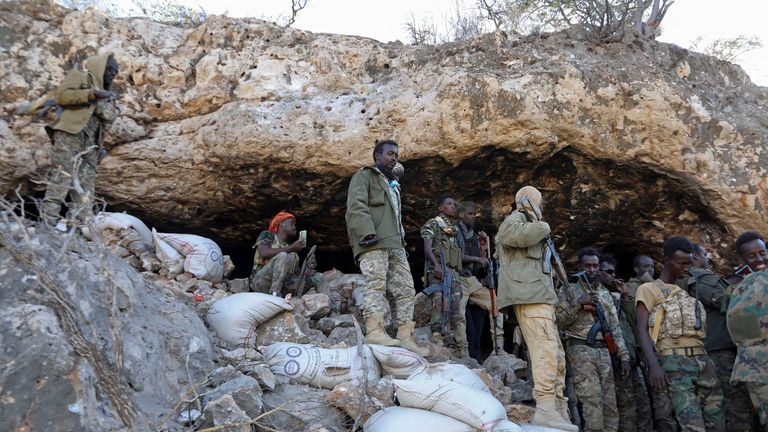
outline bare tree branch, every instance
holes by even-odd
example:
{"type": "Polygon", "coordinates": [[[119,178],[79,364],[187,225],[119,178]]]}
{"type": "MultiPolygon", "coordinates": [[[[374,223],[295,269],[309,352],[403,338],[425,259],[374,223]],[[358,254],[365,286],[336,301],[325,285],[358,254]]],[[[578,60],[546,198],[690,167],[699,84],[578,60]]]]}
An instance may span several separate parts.
{"type": "Polygon", "coordinates": [[[302,10],[306,8],[308,0],[291,0],[292,5],[291,6],[291,15],[286,24],[285,27],[290,27],[295,23],[298,13],[302,10]]]}

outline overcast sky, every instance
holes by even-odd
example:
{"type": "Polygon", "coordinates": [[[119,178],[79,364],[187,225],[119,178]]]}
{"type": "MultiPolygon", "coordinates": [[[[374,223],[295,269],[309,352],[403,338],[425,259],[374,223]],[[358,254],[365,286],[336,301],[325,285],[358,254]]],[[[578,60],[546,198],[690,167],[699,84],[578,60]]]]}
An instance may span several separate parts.
{"type": "MultiPolygon", "coordinates": [[[[704,35],[705,40],[742,35],[759,37],[767,47],[741,55],[736,61],[747,71],[754,82],[768,87],[768,26],[765,22],[768,10],[768,0],[676,0],[662,23],[663,32],[659,40],[688,48],[692,40],[704,35]]],[[[300,13],[294,27],[315,32],[334,33],[366,36],[385,42],[399,40],[407,44],[408,39],[404,24],[413,14],[419,23],[424,16],[438,24],[456,7],[456,0],[309,0],[307,8],[300,13]]],[[[225,13],[234,17],[250,16],[260,18],[283,19],[290,11],[291,0],[252,0],[248,2],[240,0],[175,0],[188,5],[201,5],[208,13],[219,14],[225,13]]],[[[474,0],[463,0],[461,7],[468,8],[474,4],[474,0]]],[[[130,0],[118,0],[121,4],[130,3],[130,0]]]]}

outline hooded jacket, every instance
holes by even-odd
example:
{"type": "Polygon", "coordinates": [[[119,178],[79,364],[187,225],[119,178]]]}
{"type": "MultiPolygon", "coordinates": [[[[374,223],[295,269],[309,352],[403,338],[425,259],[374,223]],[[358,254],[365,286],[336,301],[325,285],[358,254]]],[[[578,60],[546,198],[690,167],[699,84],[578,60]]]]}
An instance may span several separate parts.
{"type": "Polygon", "coordinates": [[[85,69],[71,69],[58,87],[52,93],[52,97],[63,110],[59,118],[51,128],[72,134],[77,134],[83,130],[96,109],[94,90],[104,90],[103,79],[108,59],[112,56],[112,52],[89,57],[85,62],[85,69]]]}

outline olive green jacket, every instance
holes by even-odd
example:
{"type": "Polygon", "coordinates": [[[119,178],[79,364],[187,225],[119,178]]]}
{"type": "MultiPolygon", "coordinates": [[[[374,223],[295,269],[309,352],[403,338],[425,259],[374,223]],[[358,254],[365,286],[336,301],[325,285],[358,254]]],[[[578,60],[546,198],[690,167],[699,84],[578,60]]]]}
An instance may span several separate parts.
{"type": "Polygon", "coordinates": [[[404,233],[401,222],[394,207],[390,193],[399,202],[399,194],[396,194],[386,177],[375,167],[363,167],[357,171],[351,180],[348,191],[347,200],[347,207],[345,216],[348,235],[355,259],[359,259],[361,253],[372,250],[390,248],[405,248],[404,233]],[[358,242],[370,234],[374,234],[382,241],[370,246],[360,246],[358,242]]]}
{"type": "Polygon", "coordinates": [[[545,245],[541,242],[551,232],[548,224],[542,221],[528,222],[524,214],[518,211],[513,211],[502,223],[495,238],[497,247],[496,254],[500,265],[498,287],[498,309],[513,305],[522,304],[537,304],[541,303],[554,305],[558,300],[554,287],[551,274],[544,272],[545,245]]]}
{"type": "Polygon", "coordinates": [[[94,90],[103,88],[103,78],[110,53],[89,57],[85,63],[85,69],[73,69],[69,71],[65,78],[52,95],[58,105],[64,108],[56,123],[51,128],[73,134],[81,132],[96,109],[94,90]]]}

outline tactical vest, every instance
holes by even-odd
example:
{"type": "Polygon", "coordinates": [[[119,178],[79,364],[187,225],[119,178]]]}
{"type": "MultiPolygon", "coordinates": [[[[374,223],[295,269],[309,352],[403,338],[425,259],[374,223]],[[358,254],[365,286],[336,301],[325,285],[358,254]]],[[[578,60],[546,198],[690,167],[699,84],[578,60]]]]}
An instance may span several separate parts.
{"type": "Polygon", "coordinates": [[[738,343],[758,339],[768,340],[768,270],[763,270],[747,276],[735,286],[729,304],[727,314],[727,325],[734,342],[738,343]]]}
{"type": "Polygon", "coordinates": [[[691,337],[703,339],[706,331],[706,313],[702,305],[680,288],[676,286],[672,289],[657,280],[656,284],[662,290],[663,297],[656,301],[651,312],[649,322],[653,343],[660,339],[677,339],[681,337],[691,337]],[[701,328],[695,329],[696,317],[696,304],[699,303],[701,328]]]}
{"type": "Polygon", "coordinates": [[[463,253],[456,238],[462,233],[459,233],[457,226],[447,223],[443,218],[438,216],[434,220],[438,226],[433,241],[433,251],[439,263],[440,261],[440,252],[444,253],[447,266],[458,271],[462,271],[462,261],[463,253]]]}

